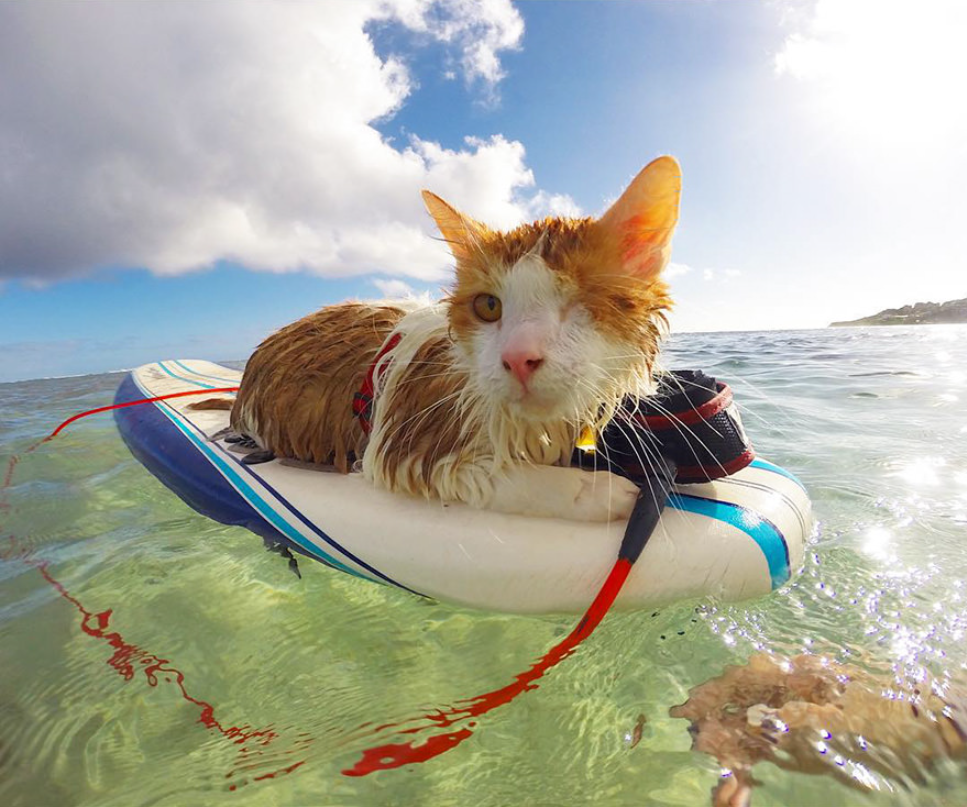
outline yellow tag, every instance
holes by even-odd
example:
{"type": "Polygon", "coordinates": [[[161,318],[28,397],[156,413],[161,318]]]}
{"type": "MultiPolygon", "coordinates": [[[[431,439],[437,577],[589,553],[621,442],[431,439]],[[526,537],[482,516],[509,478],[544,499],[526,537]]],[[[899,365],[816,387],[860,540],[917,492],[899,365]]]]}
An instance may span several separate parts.
{"type": "Polygon", "coordinates": [[[576,444],[576,447],[581,450],[592,454],[595,451],[596,441],[593,430],[589,427],[585,427],[580,436],[576,444]]]}

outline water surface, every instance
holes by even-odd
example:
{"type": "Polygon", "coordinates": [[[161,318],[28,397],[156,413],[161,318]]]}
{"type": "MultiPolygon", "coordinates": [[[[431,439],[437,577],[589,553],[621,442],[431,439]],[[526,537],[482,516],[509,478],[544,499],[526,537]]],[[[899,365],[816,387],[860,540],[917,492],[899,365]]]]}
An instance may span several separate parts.
{"type": "MultiPolygon", "coordinates": [[[[798,474],[813,495],[819,526],[800,574],[784,590],[754,602],[728,605],[709,599],[652,612],[610,615],[586,645],[547,677],[539,688],[483,719],[473,738],[430,763],[354,779],[340,774],[370,742],[362,724],[391,720],[502,686],[571,628],[572,618],[493,615],[429,602],[303,561],[300,581],[249,532],[212,523],[184,506],[129,455],[107,414],[85,419],[20,461],[0,515],[0,803],[7,805],[440,805],[704,805],[720,771],[716,760],[692,751],[686,721],[669,718],[667,708],[686,699],[688,689],[756,652],[821,654],[864,666],[898,685],[926,675],[958,681],[965,675],[967,486],[967,327],[931,327],[679,335],[666,353],[668,366],[701,368],[732,383],[758,452],[798,474]]],[[[868,793],[766,764],[757,767],[754,805],[967,804],[964,768],[951,762],[921,772],[915,781],[879,779],[868,793]]],[[[120,374],[0,384],[0,468],[70,414],[110,402],[120,374]]]]}

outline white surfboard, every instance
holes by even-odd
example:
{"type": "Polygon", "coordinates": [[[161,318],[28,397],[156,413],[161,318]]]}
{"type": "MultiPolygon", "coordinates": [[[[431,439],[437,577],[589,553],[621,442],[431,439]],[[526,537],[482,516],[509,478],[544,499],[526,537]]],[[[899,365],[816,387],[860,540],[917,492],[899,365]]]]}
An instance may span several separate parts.
{"type": "MultiPolygon", "coordinates": [[[[115,410],[118,428],[132,452],[151,472],[196,510],[222,523],[242,526],[340,571],[439,600],[484,609],[517,613],[584,613],[614,564],[626,523],[590,524],[561,519],[514,516],[376,490],[357,473],[346,475],[279,461],[244,466],[238,447],[211,438],[228,425],[228,411],[192,411],[193,396],[115,410]]],[[[790,472],[758,458],[750,466],[729,477],[710,483],[677,487],[614,606],[623,609],[648,608],[678,600],[713,595],[729,601],[761,596],[784,584],[799,567],[812,526],[810,503],[804,487],[790,472]]],[[[117,403],[186,391],[237,386],[242,373],[210,362],[190,359],[155,362],[130,372],[116,394],[117,403]]]]}

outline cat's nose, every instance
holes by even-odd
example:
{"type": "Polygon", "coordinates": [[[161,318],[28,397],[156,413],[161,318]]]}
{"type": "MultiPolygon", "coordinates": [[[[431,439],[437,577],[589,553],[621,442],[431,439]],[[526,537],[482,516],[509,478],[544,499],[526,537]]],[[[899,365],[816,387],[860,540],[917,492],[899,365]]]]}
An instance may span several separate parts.
{"type": "Polygon", "coordinates": [[[533,375],[543,363],[544,359],[540,353],[533,349],[509,349],[502,352],[501,356],[503,368],[513,374],[525,388],[533,375]]]}

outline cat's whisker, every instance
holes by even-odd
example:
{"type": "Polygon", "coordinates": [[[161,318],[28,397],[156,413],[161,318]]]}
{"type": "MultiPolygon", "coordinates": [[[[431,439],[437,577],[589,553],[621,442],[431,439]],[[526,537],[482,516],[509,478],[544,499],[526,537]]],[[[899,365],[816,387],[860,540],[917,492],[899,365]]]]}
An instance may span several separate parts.
{"type": "MultiPolygon", "coordinates": [[[[715,452],[687,425],[680,420],[677,415],[655,401],[650,404],[663,415],[683,438],[690,450],[697,465],[704,465],[703,461],[695,449],[695,443],[705,450],[722,472],[723,475],[727,475],[727,471],[717,458],[715,452]]],[[[722,437],[721,433],[714,428],[709,421],[704,421],[705,425],[713,431],[717,436],[722,437]]]]}
{"type": "MultiPolygon", "coordinates": [[[[642,468],[650,468],[654,470],[664,466],[664,461],[658,453],[656,447],[648,445],[644,439],[635,439],[639,437],[637,433],[629,435],[624,426],[619,420],[615,420],[614,424],[625,437],[633,452],[637,461],[642,468]],[[643,453],[638,453],[640,448],[643,453]]],[[[606,443],[602,443],[601,450],[608,468],[614,467],[610,454],[610,448],[606,443]]],[[[648,484],[648,492],[657,510],[661,510],[663,505],[658,500],[656,491],[648,484]]],[[[659,520],[657,528],[661,529],[666,538],[669,538],[667,527],[663,522],[659,520]]],[[[609,479],[609,485],[613,481],[609,479]]]]}
{"type": "MultiPolygon", "coordinates": [[[[665,416],[673,427],[684,438],[684,442],[688,445],[698,465],[703,464],[702,459],[695,450],[695,443],[705,449],[708,454],[714,458],[714,453],[705,442],[701,440],[695,432],[680,420],[677,413],[673,413],[664,406],[654,397],[649,397],[649,405],[665,416]]],[[[671,377],[672,381],[682,388],[677,377],[671,377]]],[[[725,473],[725,468],[716,460],[721,470],[725,473]]],[[[698,412],[694,405],[690,404],[692,410],[698,412]]],[[[716,434],[721,435],[713,428],[716,434]]],[[[604,368],[599,368],[604,373],[604,368]]],[[[614,422],[618,423],[617,418],[614,422]]]]}
{"type": "MultiPolygon", "coordinates": [[[[394,430],[382,437],[382,441],[387,444],[391,443],[399,433],[403,429],[416,421],[417,426],[434,410],[444,405],[459,396],[461,392],[457,391],[432,402],[398,424],[394,430]]],[[[414,429],[414,433],[409,436],[411,441],[416,433],[414,429]]]]}
{"type": "MultiPolygon", "coordinates": [[[[793,426],[797,431],[791,432],[785,429],[774,421],[761,414],[746,403],[735,402],[734,405],[743,419],[750,417],[755,419],[759,423],[771,430],[775,430],[782,438],[790,438],[794,435],[801,432],[802,426],[795,426],[790,420],[790,426],[793,426]]],[[[790,418],[786,417],[787,421],[790,418]]]]}
{"type": "MultiPolygon", "coordinates": [[[[741,403],[733,400],[733,404],[743,416],[750,415],[771,429],[777,429],[782,436],[798,433],[803,426],[788,415],[787,408],[777,404],[764,392],[751,382],[740,376],[731,376],[730,385],[742,384],[749,388],[761,400],[775,407],[777,411],[781,413],[787,424],[794,431],[790,433],[779,426],[773,421],[766,418],[757,412],[746,403],[741,403]]],[[[684,383],[696,387],[701,386],[680,378],[675,379],[680,385],[684,383]]]]}
{"type": "MultiPolygon", "coordinates": [[[[803,426],[801,421],[797,422],[789,413],[788,408],[778,403],[756,385],[747,379],[740,376],[735,376],[733,380],[737,384],[743,385],[752,391],[763,401],[776,409],[782,416],[790,428],[794,430],[793,433],[798,433],[802,431],[803,426]]],[[[772,423],[763,418],[762,421],[771,427],[775,427],[772,423]]],[[[789,432],[781,432],[786,436],[789,432]]]]}
{"type": "MultiPolygon", "coordinates": [[[[639,445],[646,456],[642,459],[635,448],[635,453],[643,467],[648,467],[657,473],[661,473],[659,469],[663,468],[665,464],[656,447],[649,445],[644,441],[635,441],[625,430],[624,424],[616,422],[619,429],[632,446],[639,445]]],[[[657,493],[649,483],[648,492],[657,511],[661,511],[665,503],[659,502],[657,493]]],[[[670,538],[666,524],[660,519],[656,527],[661,529],[666,539],[670,538]]]]}
{"type": "MultiPolygon", "coordinates": [[[[678,219],[680,169],[666,156],[649,165],[600,219],[548,218],[501,233],[471,219],[426,190],[422,197],[455,261],[455,280],[438,305],[345,303],[312,314],[265,340],[246,369],[238,412],[266,429],[259,435],[296,446],[298,452],[331,457],[342,470],[348,456],[361,453],[363,474],[377,486],[414,495],[468,501],[480,507],[494,503],[496,475],[509,477],[526,466],[569,465],[578,436],[588,427],[599,434],[618,413],[626,396],[643,396],[653,389],[652,377],[672,300],[660,274],[668,260],[671,236],[678,219]],[[259,407],[264,399],[270,402],[269,416],[259,407]]],[[[575,502],[571,489],[534,491],[539,513],[563,516],[572,505],[583,517],[598,518],[617,503],[617,480],[607,477],[608,495],[575,502]]],[[[532,511],[516,490],[504,495],[505,505],[532,511]]],[[[655,460],[647,444],[634,449],[645,466],[655,460]]]]}

